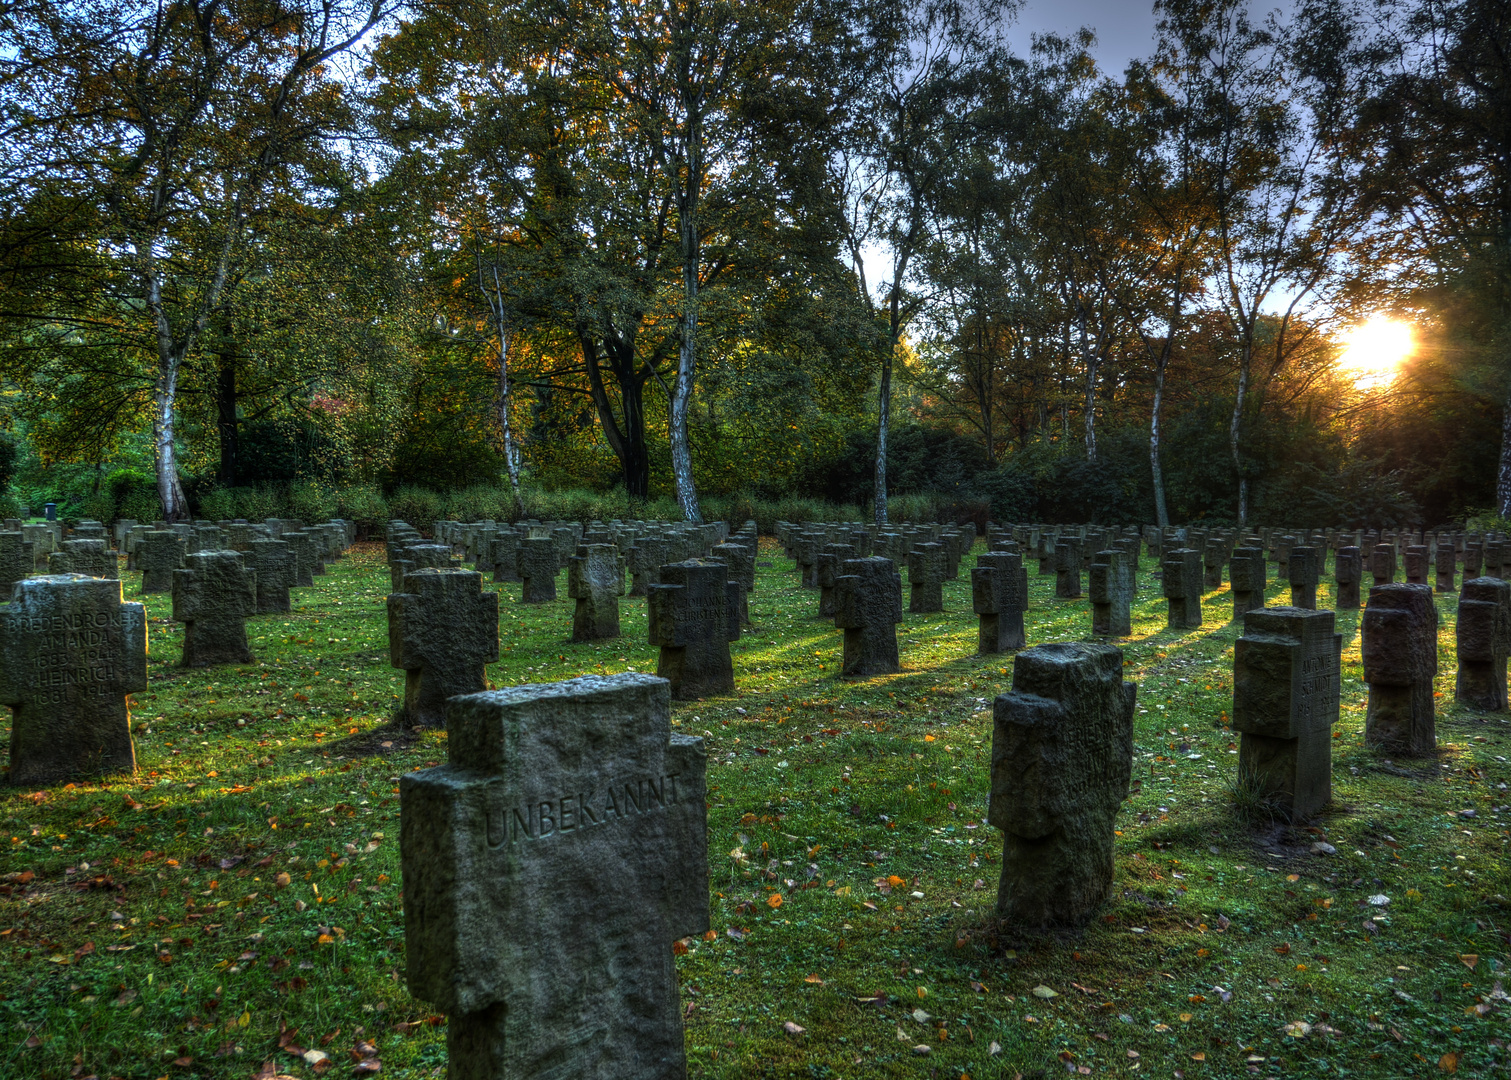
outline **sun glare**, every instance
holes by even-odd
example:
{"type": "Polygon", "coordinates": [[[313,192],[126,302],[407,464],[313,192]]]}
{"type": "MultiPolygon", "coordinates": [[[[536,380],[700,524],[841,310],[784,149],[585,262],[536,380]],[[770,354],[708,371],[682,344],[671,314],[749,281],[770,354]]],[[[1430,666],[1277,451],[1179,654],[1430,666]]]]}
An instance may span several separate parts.
{"type": "Polygon", "coordinates": [[[1351,374],[1357,384],[1369,384],[1387,381],[1393,375],[1400,364],[1412,354],[1415,347],[1410,323],[1381,317],[1374,317],[1349,331],[1344,337],[1346,347],[1339,359],[1339,366],[1351,374]]]}

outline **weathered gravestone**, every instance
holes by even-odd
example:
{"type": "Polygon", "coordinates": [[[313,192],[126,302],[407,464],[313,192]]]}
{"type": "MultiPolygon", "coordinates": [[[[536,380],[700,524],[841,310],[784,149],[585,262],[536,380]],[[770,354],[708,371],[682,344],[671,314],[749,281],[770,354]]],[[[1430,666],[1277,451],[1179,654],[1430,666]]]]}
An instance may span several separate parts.
{"type": "Polygon", "coordinates": [[[836,608],[834,585],[844,562],[857,557],[857,552],[850,544],[829,544],[817,556],[816,570],[818,583],[820,589],[819,618],[833,618],[836,608]]]}
{"type": "Polygon", "coordinates": [[[1179,548],[1167,552],[1162,562],[1162,591],[1167,600],[1167,626],[1171,628],[1199,628],[1202,623],[1202,590],[1203,570],[1201,553],[1193,549],[1179,548]]]}
{"type": "Polygon", "coordinates": [[[1397,569],[1396,550],[1394,544],[1380,544],[1375,546],[1371,554],[1370,568],[1374,586],[1389,584],[1393,583],[1397,569]]]}
{"type": "Polygon", "coordinates": [[[517,567],[522,583],[522,602],[528,604],[553,602],[556,598],[556,577],[560,568],[555,544],[550,537],[527,537],[520,542],[517,558],[517,567]]]}
{"type": "Polygon", "coordinates": [[[1457,613],[1456,629],[1458,668],[1454,699],[1472,708],[1485,711],[1505,711],[1507,707],[1507,657],[1511,650],[1511,583],[1497,578],[1468,578],[1463,582],[1457,613]]]}
{"type": "Polygon", "coordinates": [[[727,565],[730,580],[740,584],[739,618],[742,625],[749,625],[749,597],[754,588],[755,580],[756,542],[754,538],[740,538],[737,533],[737,539],[711,547],[711,557],[718,559],[727,565]]]}
{"type": "Polygon", "coordinates": [[[1428,581],[1428,549],[1421,545],[1413,545],[1406,548],[1404,560],[1406,583],[1411,584],[1427,585],[1428,581]]]}
{"type": "Polygon", "coordinates": [[[1317,608],[1317,590],[1320,580],[1321,549],[1308,546],[1296,546],[1291,549],[1287,570],[1291,596],[1291,607],[1312,610],[1317,608]]]}
{"type": "Polygon", "coordinates": [[[735,691],[729,643],[739,638],[738,598],[739,584],[728,580],[728,566],[718,561],[689,560],[660,567],[660,583],[648,588],[647,610],[649,644],[660,647],[657,674],[669,681],[672,698],[690,700],[735,691]]]}
{"type": "Polygon", "coordinates": [[[0,532],[0,595],[8,597],[15,584],[29,575],[34,569],[33,543],[25,539],[24,535],[20,530],[0,532]]]}
{"type": "Polygon", "coordinates": [[[908,568],[910,591],[909,612],[914,613],[934,613],[943,611],[942,598],[942,583],[944,579],[944,552],[941,544],[930,542],[917,544],[908,555],[908,568]]]}
{"type": "Polygon", "coordinates": [[[305,531],[295,531],[282,534],[281,540],[288,544],[292,559],[292,587],[312,587],[314,568],[317,557],[314,539],[305,531]]]}
{"type": "Polygon", "coordinates": [[[100,776],[135,771],[125,695],[146,690],[147,633],[145,608],[139,603],[122,603],[119,581],[74,575],[27,578],[14,586],[9,603],[0,607],[0,704],[12,706],[9,783],[20,785],[51,785],[79,776],[100,776]]]}
{"type": "Polygon", "coordinates": [[[1362,576],[1361,548],[1354,546],[1346,546],[1338,549],[1335,554],[1335,609],[1340,610],[1357,610],[1360,605],[1360,588],[1362,576]]]}
{"type": "Polygon", "coordinates": [[[1361,624],[1361,648],[1365,681],[1369,686],[1365,728],[1365,743],[1386,751],[1408,754],[1427,754],[1435,749],[1435,713],[1433,679],[1437,670],[1437,639],[1438,619],[1430,588],[1424,584],[1377,585],[1371,589],[1361,624]]]}
{"type": "Polygon", "coordinates": [[[1088,583],[1089,598],[1092,606],[1092,632],[1096,635],[1118,637],[1131,635],[1131,606],[1134,590],[1134,576],[1129,556],[1121,550],[1107,549],[1095,553],[1090,569],[1088,583]]]}
{"type": "Polygon", "coordinates": [[[1204,568],[1203,586],[1208,591],[1220,588],[1223,582],[1223,566],[1226,556],[1227,548],[1223,541],[1215,539],[1209,539],[1203,548],[1204,568]]]}
{"type": "Polygon", "coordinates": [[[645,596],[650,585],[657,583],[659,570],[667,561],[666,557],[667,543],[659,537],[642,536],[636,540],[627,557],[628,565],[633,577],[629,596],[645,596]]]}
{"type": "Polygon", "coordinates": [[[422,568],[461,568],[461,559],[452,555],[450,545],[415,543],[402,546],[390,561],[391,591],[395,593],[404,592],[404,579],[406,574],[422,568]]]}
{"type": "Polygon", "coordinates": [[[446,1030],[449,1080],[683,1080],[687,1075],[673,941],[709,930],[709,879],[706,832],[706,753],[701,739],[671,733],[666,681],[633,673],[454,697],[447,712],[447,765],[404,775],[400,783],[406,974],[410,992],[448,1014],[446,1030]]]}
{"type": "Polygon", "coordinates": [[[1114,817],[1128,792],[1132,763],[1132,718],[1137,688],[1122,679],[1123,653],[1110,644],[1060,643],[1030,648],[1014,657],[1013,690],[995,701],[988,822],[1004,832],[1004,856],[997,903],[997,913],[1010,923],[1036,927],[1083,925],[1108,894],[1113,878],[1114,817]]]}
{"type": "Polygon", "coordinates": [[[902,619],[901,594],[901,577],[890,558],[872,557],[847,561],[836,583],[837,601],[835,624],[844,631],[843,656],[841,673],[843,677],[861,678],[899,672],[900,666],[895,627],[902,619]]]}
{"type": "Polygon", "coordinates": [[[616,545],[595,543],[581,546],[568,561],[567,585],[569,597],[575,600],[572,640],[578,642],[616,638],[620,633],[619,604],[618,597],[624,593],[624,577],[619,565],[619,553],[616,545]]]}
{"type": "Polygon", "coordinates": [[[173,620],[185,624],[182,664],[186,667],[200,667],[231,663],[248,663],[254,660],[246,638],[245,619],[258,611],[255,572],[244,566],[242,553],[232,550],[193,553],[185,557],[185,567],[172,571],[173,620]]]}
{"type": "Polygon", "coordinates": [[[1435,565],[1435,591],[1440,592],[1454,592],[1457,566],[1457,552],[1454,544],[1450,539],[1438,543],[1434,553],[1435,565]]]}
{"type": "Polygon", "coordinates": [[[426,568],[405,576],[406,593],[388,595],[390,666],[406,670],[405,721],[413,726],[443,726],[447,698],[478,692],[485,686],[485,665],[499,659],[498,593],[482,589],[482,574],[464,569],[426,568]]]}
{"type": "Polygon", "coordinates": [[[256,610],[258,614],[289,612],[291,608],[290,592],[294,579],[295,563],[293,554],[288,543],[282,540],[256,539],[249,545],[249,550],[244,556],[245,565],[254,572],[256,585],[256,610]]]}
{"type": "Polygon", "coordinates": [[[1081,597],[1082,543],[1078,538],[1061,538],[1054,544],[1055,559],[1054,563],[1056,576],[1055,599],[1073,599],[1081,597]]]}
{"type": "MultiPolygon", "coordinates": [[[[1331,733],[1339,717],[1342,636],[1334,632],[1335,613],[1291,606],[1249,611],[1244,617],[1244,633],[1235,644],[1233,727],[1241,732],[1239,772],[1290,818],[1310,818],[1330,800],[1331,733]]],[[[1293,550],[1290,564],[1294,568],[1297,556],[1293,550]]]]}
{"type": "Polygon", "coordinates": [[[64,540],[58,549],[49,555],[48,570],[50,575],[77,574],[99,578],[118,579],[119,571],[116,554],[107,548],[105,540],[97,538],[64,540]]]}
{"type": "Polygon", "coordinates": [[[142,594],[169,592],[173,589],[176,571],[185,566],[186,542],[169,529],[158,529],[146,532],[138,542],[135,549],[135,564],[143,573],[141,590],[142,594]]]}
{"type": "Polygon", "coordinates": [[[1236,548],[1230,562],[1229,575],[1233,604],[1233,620],[1241,620],[1247,611],[1264,608],[1265,599],[1267,566],[1262,547],[1251,547],[1236,548]]]}
{"type": "Polygon", "coordinates": [[[793,534],[791,540],[793,558],[800,577],[800,588],[817,588],[817,557],[823,541],[822,533],[803,532],[793,534]]]}
{"type": "Polygon", "coordinates": [[[1027,573],[1018,554],[1002,552],[988,552],[977,556],[977,562],[971,573],[973,609],[979,618],[978,633],[978,653],[992,654],[1022,649],[1026,643],[1024,615],[1027,599],[1027,573]]]}

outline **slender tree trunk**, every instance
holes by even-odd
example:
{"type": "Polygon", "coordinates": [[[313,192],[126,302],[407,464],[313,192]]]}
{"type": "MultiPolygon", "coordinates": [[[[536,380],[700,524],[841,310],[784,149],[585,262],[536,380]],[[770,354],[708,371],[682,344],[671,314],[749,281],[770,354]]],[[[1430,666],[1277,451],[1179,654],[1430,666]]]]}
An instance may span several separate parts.
{"type": "Polygon", "coordinates": [[[876,455],[874,467],[874,512],[876,525],[886,525],[888,520],[887,458],[890,415],[890,401],[893,361],[896,345],[895,331],[889,335],[888,348],[882,362],[878,393],[878,434],[876,455]]]}
{"type": "Polygon", "coordinates": [[[1246,526],[1247,508],[1247,479],[1244,472],[1241,456],[1241,439],[1243,411],[1246,403],[1246,396],[1249,373],[1249,357],[1247,346],[1241,363],[1233,413],[1230,428],[1230,445],[1233,462],[1238,479],[1237,523],[1240,530],[1246,526]]]}
{"type": "Polygon", "coordinates": [[[176,396],[181,357],[175,353],[165,358],[159,367],[159,373],[154,393],[153,428],[155,471],[159,495],[165,521],[172,523],[186,520],[190,517],[187,501],[179,477],[175,443],[176,425],[176,396]]]}
{"type": "Polygon", "coordinates": [[[1095,394],[1096,378],[1099,362],[1088,357],[1086,365],[1086,375],[1084,395],[1084,416],[1085,444],[1088,461],[1096,462],[1097,458],[1095,419],[1095,394]]]}
{"type": "MultiPolygon", "coordinates": [[[[690,160],[688,185],[680,218],[680,229],[683,260],[684,304],[676,381],[672,389],[670,408],[670,438],[671,460],[677,500],[686,521],[701,522],[702,518],[693,477],[688,430],[688,417],[696,373],[696,339],[698,324],[700,241],[697,229],[695,207],[699,171],[690,160]]],[[[697,136],[690,136],[691,143],[697,136]]]]}
{"type": "Polygon", "coordinates": [[[1163,528],[1169,526],[1161,461],[1161,427],[1162,399],[1167,359],[1162,355],[1156,365],[1151,414],[1150,439],[1150,453],[1153,491],[1157,526],[1163,528]]]}
{"type": "Polygon", "coordinates": [[[1497,482],[1497,495],[1498,515],[1504,519],[1511,516],[1511,394],[1503,405],[1502,442],[1497,482]]]}
{"type": "Polygon", "coordinates": [[[601,429],[612,450],[621,463],[626,493],[633,498],[646,499],[649,492],[649,459],[645,435],[644,388],[648,374],[637,368],[633,342],[604,342],[604,350],[609,354],[609,366],[618,385],[623,422],[616,416],[603,379],[603,372],[597,342],[581,329],[579,335],[591,395],[598,413],[601,429]]]}
{"type": "Polygon", "coordinates": [[[493,316],[497,335],[498,378],[495,405],[500,425],[506,469],[511,485],[514,519],[521,520],[525,516],[520,485],[517,450],[512,435],[511,416],[512,394],[508,371],[508,323],[503,292],[496,265],[492,267],[492,290],[481,280],[481,259],[479,268],[480,284],[493,316]]]}
{"type": "Polygon", "coordinates": [[[239,466],[239,420],[237,414],[237,402],[238,398],[235,356],[222,354],[218,358],[216,402],[217,406],[217,426],[220,455],[218,481],[224,487],[233,487],[237,485],[239,466]]]}

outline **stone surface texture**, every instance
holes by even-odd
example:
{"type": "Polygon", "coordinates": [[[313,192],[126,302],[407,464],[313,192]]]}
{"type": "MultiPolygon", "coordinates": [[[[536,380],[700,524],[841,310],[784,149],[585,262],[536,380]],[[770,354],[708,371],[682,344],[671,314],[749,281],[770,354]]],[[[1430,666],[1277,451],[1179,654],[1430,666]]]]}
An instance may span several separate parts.
{"type": "Polygon", "coordinates": [[[841,673],[843,677],[864,678],[901,671],[896,636],[896,624],[902,621],[901,577],[892,561],[881,556],[846,561],[841,575],[836,579],[836,604],[835,625],[844,631],[843,654],[841,673]]]}
{"type": "Polygon", "coordinates": [[[1433,679],[1437,671],[1437,643],[1438,617],[1429,585],[1409,583],[1373,586],[1361,622],[1361,648],[1365,681],[1369,687],[1365,727],[1366,744],[1392,753],[1418,755],[1432,753],[1436,747],[1433,679]]]}
{"type": "Polygon", "coordinates": [[[406,593],[388,595],[390,665],[406,670],[405,717],[411,726],[443,726],[447,698],[483,691],[485,684],[485,665],[499,659],[498,593],[482,589],[482,575],[469,569],[417,569],[405,577],[406,593]]]}
{"type": "Polygon", "coordinates": [[[741,586],[728,580],[728,566],[719,560],[690,560],[661,566],[658,585],[649,586],[647,599],[649,644],[659,647],[657,675],[668,680],[672,697],[678,700],[690,700],[735,691],[729,643],[739,638],[738,595],[741,586]]]}
{"type": "Polygon", "coordinates": [[[183,568],[173,571],[172,588],[173,620],[185,624],[182,666],[200,667],[231,663],[249,663],[254,659],[246,637],[245,620],[257,612],[256,572],[245,566],[241,552],[233,550],[189,553],[183,568]]]}

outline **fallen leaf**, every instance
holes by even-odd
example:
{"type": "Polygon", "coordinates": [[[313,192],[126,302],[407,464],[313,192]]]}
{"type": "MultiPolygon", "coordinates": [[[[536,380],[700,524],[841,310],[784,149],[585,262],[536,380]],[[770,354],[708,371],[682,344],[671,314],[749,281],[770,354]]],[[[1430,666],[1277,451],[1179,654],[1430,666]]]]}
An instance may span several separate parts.
{"type": "Polygon", "coordinates": [[[1047,986],[1042,984],[1032,989],[1031,993],[1035,996],[1042,999],[1050,999],[1059,996],[1058,992],[1047,986]]]}
{"type": "Polygon", "coordinates": [[[990,1043],[988,1050],[990,1056],[997,1056],[1001,1054],[1002,1050],[1000,1043],[994,1041],[990,1043]]]}
{"type": "Polygon", "coordinates": [[[806,976],[804,981],[806,983],[818,985],[823,985],[824,981],[820,976],[815,973],[813,973],[806,976]]]}
{"type": "Polygon", "coordinates": [[[805,1033],[805,1028],[791,1021],[786,1021],[783,1025],[783,1029],[788,1035],[799,1036],[805,1033]]]}
{"type": "Polygon", "coordinates": [[[1458,958],[1468,969],[1472,971],[1476,968],[1479,958],[1478,954],[1460,954],[1458,958]]]}
{"type": "Polygon", "coordinates": [[[779,908],[783,902],[783,896],[779,893],[774,893],[767,897],[767,905],[773,909],[779,908]]]}
{"type": "Polygon", "coordinates": [[[1437,1066],[1443,1071],[1449,1073],[1456,1073],[1459,1059],[1459,1053],[1451,1051],[1441,1055],[1437,1066]]]}

